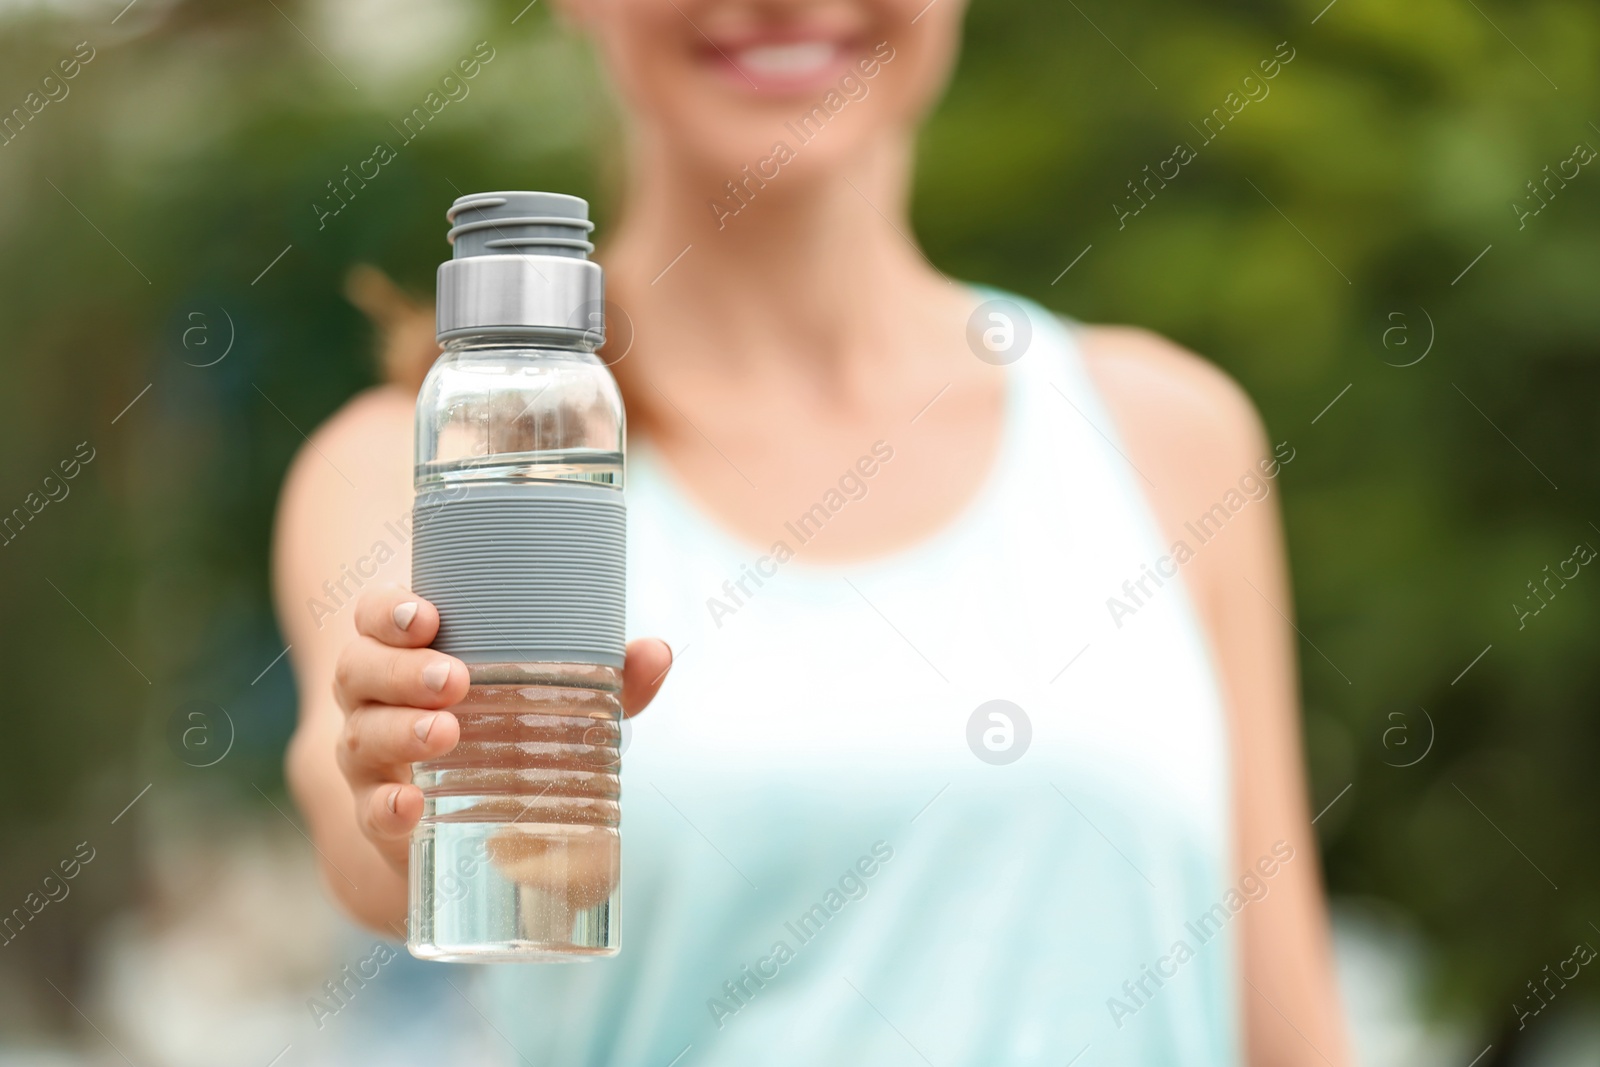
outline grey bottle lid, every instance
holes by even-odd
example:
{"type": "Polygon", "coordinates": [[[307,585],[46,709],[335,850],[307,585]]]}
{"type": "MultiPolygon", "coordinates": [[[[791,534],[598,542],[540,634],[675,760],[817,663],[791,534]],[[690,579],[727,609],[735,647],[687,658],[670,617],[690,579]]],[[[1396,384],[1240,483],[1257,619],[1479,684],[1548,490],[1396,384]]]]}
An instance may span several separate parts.
{"type": "Polygon", "coordinates": [[[498,254],[535,254],[584,259],[593,251],[594,246],[587,238],[595,225],[589,220],[587,201],[567,194],[525,191],[506,191],[471,194],[456,199],[446,216],[453,226],[448,235],[455,259],[498,254]]]}
{"type": "Polygon", "coordinates": [[[594,246],[588,238],[593,228],[586,200],[565,194],[529,191],[501,191],[470,194],[457,199],[447,213],[452,259],[440,265],[438,273],[437,332],[441,344],[466,336],[495,336],[512,340],[596,347],[604,342],[602,270],[587,258],[594,246]]]}

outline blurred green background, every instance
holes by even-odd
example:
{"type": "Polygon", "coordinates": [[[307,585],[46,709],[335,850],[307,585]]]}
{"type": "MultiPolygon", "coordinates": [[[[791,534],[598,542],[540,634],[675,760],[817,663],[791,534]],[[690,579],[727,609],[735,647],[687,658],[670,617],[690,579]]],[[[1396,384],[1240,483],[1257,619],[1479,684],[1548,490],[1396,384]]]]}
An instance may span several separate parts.
{"type": "MultiPolygon", "coordinates": [[[[960,71],[924,137],[913,221],[931,260],[951,275],[1009,288],[1083,320],[1141,323],[1208,355],[1244,383],[1296,458],[1280,480],[1294,566],[1313,808],[1340,914],[1417,976],[1406,1007],[1491,1063],[1520,1063],[1594,1019],[1600,978],[1584,973],[1522,1029],[1513,1006],[1581,941],[1600,945],[1600,804],[1597,800],[1600,578],[1589,573],[1530,592],[1586,542],[1599,548],[1600,168],[1573,162],[1576,145],[1600,146],[1600,7],[1574,0],[1257,0],[1248,3],[976,1],[960,71]],[[1282,41],[1295,58],[1207,144],[1195,129],[1282,41]],[[1198,153],[1136,216],[1129,189],[1182,141],[1198,153]]],[[[69,899],[52,905],[0,951],[0,1025],[42,1035],[83,1029],[65,994],[93,983],[105,931],[156,906],[162,841],[184,824],[198,841],[227,841],[252,824],[286,829],[280,763],[293,718],[293,688],[269,605],[268,547],[276,490],[301,437],[376,376],[371,328],[340,293],[349,266],[370,261],[423,295],[444,252],[442,211],[459,192],[500,187],[556,188],[591,197],[604,233],[616,182],[615,119],[588,49],[527,0],[152,0],[33,4],[0,1],[0,112],[11,114],[85,40],[93,51],[61,97],[7,129],[0,156],[0,317],[7,335],[0,510],[28,509],[0,551],[7,712],[0,752],[0,911],[18,905],[81,840],[96,850],[69,899]],[[326,182],[357,163],[481,39],[497,59],[338,216],[317,224],[326,182]],[[214,767],[188,766],[171,738],[193,700],[225,707],[234,743],[214,767]],[[46,481],[83,443],[95,457],[35,515],[46,481]]]]}

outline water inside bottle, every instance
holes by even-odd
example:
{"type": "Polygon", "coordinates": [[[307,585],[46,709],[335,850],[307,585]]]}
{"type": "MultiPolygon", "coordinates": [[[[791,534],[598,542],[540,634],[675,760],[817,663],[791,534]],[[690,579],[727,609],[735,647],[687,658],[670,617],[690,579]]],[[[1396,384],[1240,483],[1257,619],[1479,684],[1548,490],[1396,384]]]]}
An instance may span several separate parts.
{"type": "Polygon", "coordinates": [[[424,793],[424,812],[411,844],[412,911],[409,948],[422,958],[469,962],[567,960],[615,954],[619,948],[617,925],[620,903],[619,769],[621,732],[620,671],[603,666],[562,664],[474,664],[468,696],[452,709],[461,725],[460,745],[439,759],[414,765],[412,778],[424,793]]]}
{"type": "Polygon", "coordinates": [[[589,448],[570,448],[515,452],[503,452],[430,462],[417,467],[418,487],[462,483],[521,483],[533,481],[577,481],[621,487],[623,478],[623,457],[620,452],[589,448]]]}

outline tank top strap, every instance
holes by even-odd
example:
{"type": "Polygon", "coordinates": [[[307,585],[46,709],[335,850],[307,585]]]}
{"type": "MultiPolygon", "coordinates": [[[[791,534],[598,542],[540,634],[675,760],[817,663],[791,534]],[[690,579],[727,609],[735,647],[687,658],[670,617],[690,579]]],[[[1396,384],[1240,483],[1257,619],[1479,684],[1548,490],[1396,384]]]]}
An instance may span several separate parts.
{"type": "Polygon", "coordinates": [[[1084,535],[1110,549],[1113,542],[1138,544],[1155,553],[1164,544],[1157,515],[1147,491],[1151,484],[1132,460],[1111,409],[1089,369],[1081,339],[1090,327],[1075,318],[1057,313],[1027,298],[990,291],[994,298],[1013,301],[1027,317],[1032,336],[1027,352],[1007,368],[1013,375],[1009,385],[1008,452],[1013,468],[1012,488],[1051,485],[1071,499],[1099,501],[1100,506],[1084,535]]]}
{"type": "Polygon", "coordinates": [[[1090,373],[1080,340],[1088,327],[1078,319],[1051,310],[1026,297],[982,287],[977,291],[987,299],[1006,300],[1021,308],[1031,335],[1025,353],[1007,368],[1011,374],[1008,436],[1016,446],[1010,456],[1024,464],[1058,464],[1065,455],[1081,464],[1091,456],[1104,458],[1110,479],[1132,493],[1122,497],[1141,523],[1150,517],[1148,504],[1109,408],[1090,373]]]}

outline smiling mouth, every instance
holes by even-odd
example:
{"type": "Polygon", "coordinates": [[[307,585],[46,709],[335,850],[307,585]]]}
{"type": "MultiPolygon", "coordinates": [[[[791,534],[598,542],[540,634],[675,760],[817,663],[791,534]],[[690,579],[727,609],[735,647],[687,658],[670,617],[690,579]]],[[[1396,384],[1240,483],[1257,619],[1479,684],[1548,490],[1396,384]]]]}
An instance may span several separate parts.
{"type": "Polygon", "coordinates": [[[808,41],[783,44],[773,44],[748,47],[732,52],[730,57],[734,63],[746,72],[759,79],[781,80],[811,76],[830,69],[840,55],[841,49],[836,41],[808,41]]]}
{"type": "Polygon", "coordinates": [[[706,57],[726,79],[745,88],[786,93],[812,91],[826,88],[847,68],[855,50],[855,42],[833,36],[798,39],[763,39],[712,45],[706,57]]]}

